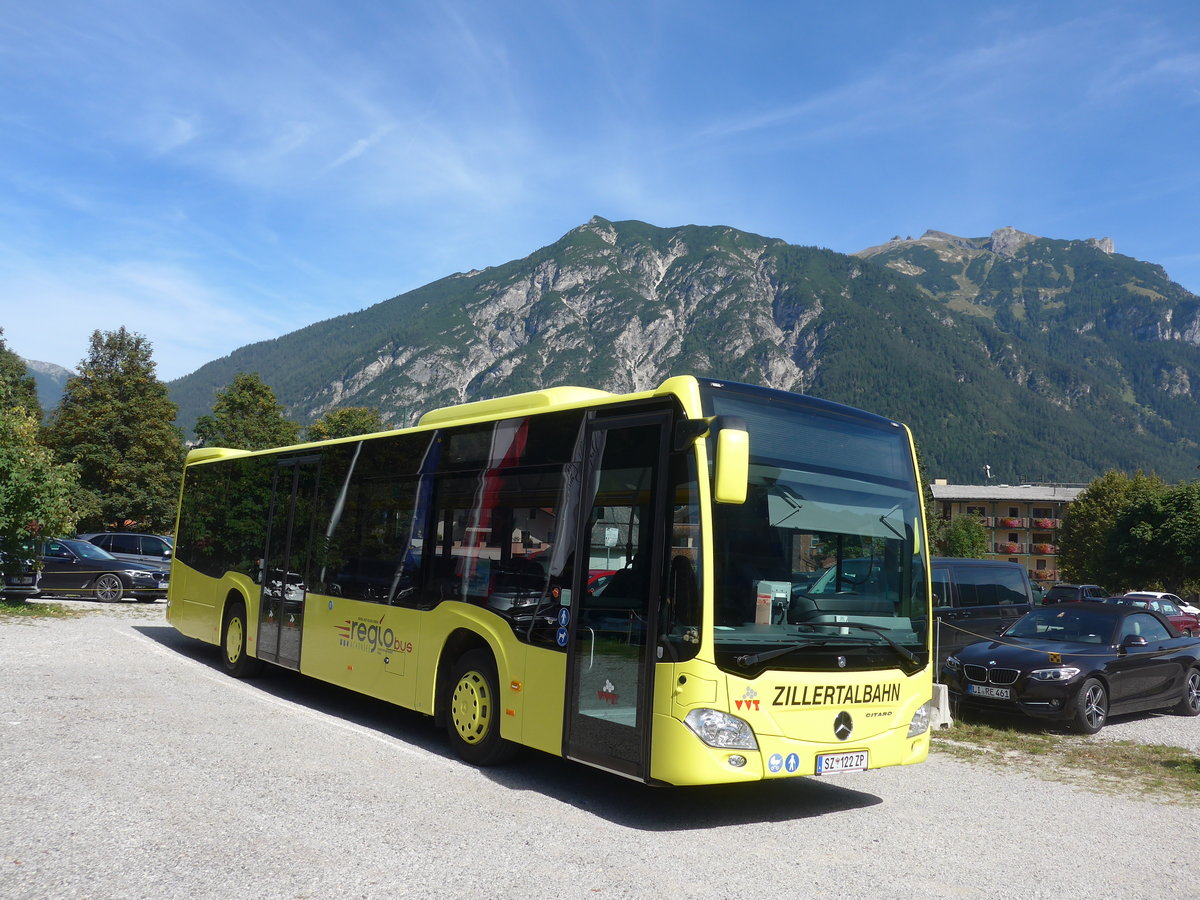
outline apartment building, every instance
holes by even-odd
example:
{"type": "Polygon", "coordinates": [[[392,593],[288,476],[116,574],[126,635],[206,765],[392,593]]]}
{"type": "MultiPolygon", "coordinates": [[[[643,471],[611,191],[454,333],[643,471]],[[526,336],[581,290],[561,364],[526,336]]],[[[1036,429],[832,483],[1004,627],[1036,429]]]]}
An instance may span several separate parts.
{"type": "Polygon", "coordinates": [[[953,485],[942,479],[935,479],[930,488],[943,517],[950,518],[960,515],[978,516],[989,532],[989,557],[1024,564],[1031,579],[1045,587],[1059,579],[1057,563],[1057,536],[1065,509],[1085,489],[1086,485],[1046,484],[1006,485],[953,485]]]}

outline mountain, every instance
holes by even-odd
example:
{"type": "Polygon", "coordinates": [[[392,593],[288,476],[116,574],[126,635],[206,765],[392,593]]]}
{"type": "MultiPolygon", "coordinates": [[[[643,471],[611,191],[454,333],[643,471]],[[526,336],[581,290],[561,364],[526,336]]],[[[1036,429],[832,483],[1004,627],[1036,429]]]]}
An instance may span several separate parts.
{"type": "Polygon", "coordinates": [[[64,367],[51,363],[25,359],[22,358],[28,373],[35,381],[40,405],[47,414],[58,405],[64,390],[67,381],[74,373],[64,367]]]}
{"type": "Polygon", "coordinates": [[[244,347],[169,385],[188,428],[239,371],[259,372],[298,421],[309,422],[338,405],[375,406],[396,426],[435,406],[555,385],[576,384],[623,392],[651,387],[672,374],[689,372],[774,386],[852,404],[912,425],[928,475],[976,482],[986,463],[998,481],[1086,481],[1109,468],[1153,470],[1173,481],[1194,476],[1200,445],[1200,422],[1193,385],[1200,390],[1200,299],[1170,281],[1160,267],[1116,254],[1109,241],[1055,241],[1006,229],[972,240],[935,231],[846,255],[717,226],[667,228],[595,218],[530,256],[485,270],[456,274],[360,311],[309,326],[274,340],[244,347]]]}

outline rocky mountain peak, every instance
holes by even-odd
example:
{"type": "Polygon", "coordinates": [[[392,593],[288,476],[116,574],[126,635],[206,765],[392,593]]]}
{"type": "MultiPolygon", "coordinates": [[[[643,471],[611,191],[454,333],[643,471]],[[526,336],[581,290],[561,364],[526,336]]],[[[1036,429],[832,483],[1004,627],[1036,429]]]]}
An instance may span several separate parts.
{"type": "Polygon", "coordinates": [[[990,242],[990,249],[1000,256],[1011,257],[1025,244],[1038,239],[1038,236],[1022,232],[1010,226],[1006,226],[992,232],[990,242]]]}

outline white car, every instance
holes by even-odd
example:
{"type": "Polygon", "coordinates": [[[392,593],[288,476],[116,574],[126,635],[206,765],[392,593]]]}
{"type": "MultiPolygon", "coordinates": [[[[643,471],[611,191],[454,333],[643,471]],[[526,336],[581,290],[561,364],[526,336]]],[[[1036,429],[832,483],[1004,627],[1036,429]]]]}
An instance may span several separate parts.
{"type": "Polygon", "coordinates": [[[1177,595],[1163,592],[1145,591],[1127,592],[1124,596],[1139,599],[1164,599],[1172,602],[1182,610],[1187,613],[1200,616],[1200,608],[1188,603],[1177,595]]]}

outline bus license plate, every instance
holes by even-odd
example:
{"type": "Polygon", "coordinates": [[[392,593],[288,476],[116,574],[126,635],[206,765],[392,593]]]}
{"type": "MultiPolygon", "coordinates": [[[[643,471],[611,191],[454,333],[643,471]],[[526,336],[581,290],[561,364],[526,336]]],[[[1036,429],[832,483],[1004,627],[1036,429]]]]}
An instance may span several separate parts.
{"type": "Polygon", "coordinates": [[[969,684],[966,689],[968,693],[975,696],[1006,700],[1011,699],[1011,693],[1009,688],[969,684]]]}
{"type": "Polygon", "coordinates": [[[854,752],[818,755],[816,761],[815,774],[819,775],[855,771],[863,771],[867,770],[868,756],[868,751],[858,751],[854,752]]]}

